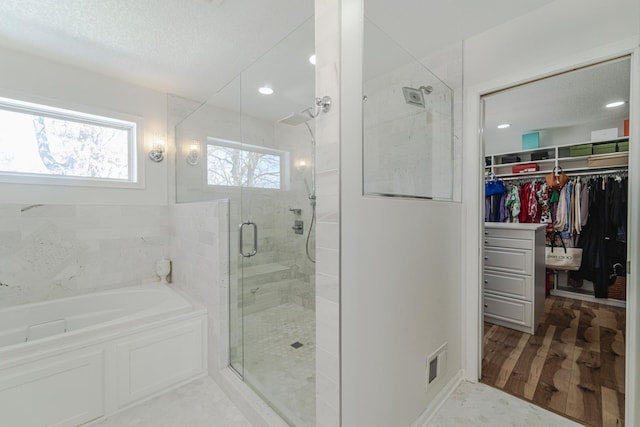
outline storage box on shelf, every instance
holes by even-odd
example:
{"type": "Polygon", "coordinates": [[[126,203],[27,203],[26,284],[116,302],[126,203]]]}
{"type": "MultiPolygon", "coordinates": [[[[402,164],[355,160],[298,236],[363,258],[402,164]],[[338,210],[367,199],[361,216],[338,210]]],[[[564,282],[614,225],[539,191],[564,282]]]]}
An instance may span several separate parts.
{"type": "Polygon", "coordinates": [[[597,157],[593,156],[588,159],[588,166],[593,168],[598,167],[624,166],[628,165],[628,153],[614,153],[607,155],[599,156],[597,157]]]}
{"type": "Polygon", "coordinates": [[[616,151],[617,145],[614,141],[613,143],[603,143],[594,145],[593,150],[593,154],[606,154],[615,153],[616,151]]]}
{"type": "Polygon", "coordinates": [[[577,145],[569,147],[569,156],[572,157],[576,157],[580,156],[591,155],[593,151],[593,144],[579,144],[581,145],[577,145]]]}
{"type": "Polygon", "coordinates": [[[605,141],[614,139],[618,137],[618,128],[609,128],[605,129],[595,130],[591,132],[591,141],[605,141]]]}
{"type": "Polygon", "coordinates": [[[499,177],[519,175],[536,174],[551,172],[557,164],[566,172],[595,168],[618,166],[623,167],[628,164],[628,156],[622,155],[616,155],[616,152],[628,152],[628,146],[629,136],[606,141],[570,144],[545,148],[539,148],[514,152],[494,154],[486,157],[486,164],[490,165],[490,171],[499,177]],[[527,165],[536,164],[539,171],[534,171],[527,165]]]}

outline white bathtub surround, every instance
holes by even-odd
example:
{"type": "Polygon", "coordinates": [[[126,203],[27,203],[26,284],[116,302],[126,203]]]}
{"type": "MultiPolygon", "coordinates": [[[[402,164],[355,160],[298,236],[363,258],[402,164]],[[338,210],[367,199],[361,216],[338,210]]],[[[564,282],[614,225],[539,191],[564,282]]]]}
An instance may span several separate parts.
{"type": "Polygon", "coordinates": [[[168,206],[52,205],[32,205],[2,204],[0,210],[0,306],[8,306],[113,288],[138,285],[145,282],[157,281],[154,263],[168,253],[168,206]]]}
{"type": "Polygon", "coordinates": [[[217,384],[209,376],[190,383],[135,407],[131,408],[105,420],[91,425],[93,427],[177,427],[181,426],[190,427],[251,427],[250,423],[241,412],[231,401],[217,384]]]}
{"type": "Polygon", "coordinates": [[[207,370],[206,310],[183,295],[163,285],[155,283],[8,308],[0,311],[0,336],[5,345],[0,350],[0,409],[3,425],[28,426],[56,425],[60,427],[75,426],[110,415],[206,374],[207,370]]]}

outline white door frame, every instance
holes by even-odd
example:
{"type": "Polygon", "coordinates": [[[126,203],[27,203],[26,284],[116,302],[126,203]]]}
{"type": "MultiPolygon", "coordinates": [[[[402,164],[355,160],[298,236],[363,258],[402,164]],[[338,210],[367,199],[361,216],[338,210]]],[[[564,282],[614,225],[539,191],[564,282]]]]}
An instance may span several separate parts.
{"type": "MultiPolygon", "coordinates": [[[[466,88],[464,92],[464,109],[462,198],[463,202],[462,246],[463,314],[463,353],[462,357],[465,379],[476,383],[480,377],[482,358],[482,253],[481,236],[483,224],[483,179],[484,161],[481,142],[480,101],[482,95],[569,70],[626,55],[631,55],[630,117],[640,117],[640,52],[637,37],[598,48],[582,54],[567,57],[557,63],[547,64],[536,69],[529,69],[514,75],[500,77],[492,81],[466,88]]],[[[640,372],[638,358],[640,354],[640,291],[639,287],[640,247],[640,149],[629,146],[629,201],[628,259],[631,264],[628,275],[626,322],[626,363],[625,424],[630,425],[640,425],[640,404],[638,392],[640,388],[640,372]]],[[[630,139],[636,143],[640,142],[640,120],[630,120],[630,139]]]]}

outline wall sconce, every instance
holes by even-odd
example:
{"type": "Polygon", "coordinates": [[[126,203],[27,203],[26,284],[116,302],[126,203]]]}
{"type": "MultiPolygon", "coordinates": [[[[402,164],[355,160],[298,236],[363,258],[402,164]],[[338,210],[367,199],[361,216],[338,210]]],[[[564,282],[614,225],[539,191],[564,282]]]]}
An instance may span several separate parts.
{"type": "Polygon", "coordinates": [[[149,157],[152,161],[156,162],[160,162],[164,159],[165,145],[164,140],[161,136],[157,135],[152,135],[152,147],[149,153],[149,157]]]}
{"type": "Polygon", "coordinates": [[[303,159],[301,159],[295,162],[295,166],[298,171],[302,171],[306,170],[307,166],[307,161],[303,159]]]}
{"type": "Polygon", "coordinates": [[[199,163],[200,151],[200,141],[194,140],[189,142],[189,146],[188,151],[185,157],[186,162],[190,165],[194,166],[199,163]]]}

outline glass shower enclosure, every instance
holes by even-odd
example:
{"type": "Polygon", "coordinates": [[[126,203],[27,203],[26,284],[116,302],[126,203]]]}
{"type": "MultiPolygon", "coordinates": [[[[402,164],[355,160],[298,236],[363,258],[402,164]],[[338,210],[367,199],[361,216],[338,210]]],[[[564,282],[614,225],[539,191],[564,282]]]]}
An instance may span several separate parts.
{"type": "Polygon", "coordinates": [[[314,118],[318,113],[315,103],[315,68],[308,58],[314,53],[314,24],[312,16],[293,32],[192,113],[176,127],[177,157],[177,197],[179,202],[229,199],[229,364],[247,384],[290,424],[297,426],[315,426],[315,141],[314,118]]]}

